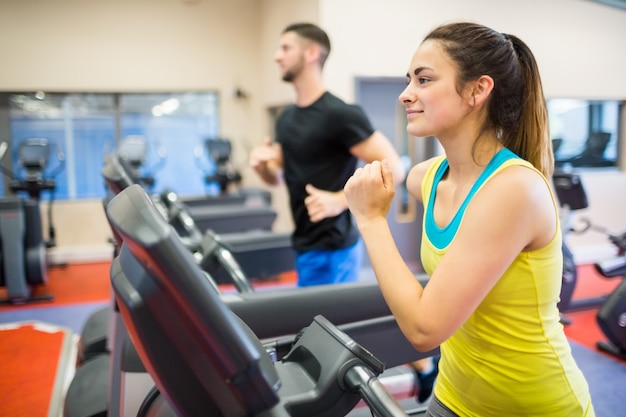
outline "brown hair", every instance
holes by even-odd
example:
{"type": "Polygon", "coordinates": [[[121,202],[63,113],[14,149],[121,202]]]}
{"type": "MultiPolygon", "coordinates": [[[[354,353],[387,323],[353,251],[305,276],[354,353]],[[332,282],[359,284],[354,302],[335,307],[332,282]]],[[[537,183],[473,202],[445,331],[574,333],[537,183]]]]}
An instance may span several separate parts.
{"type": "Polygon", "coordinates": [[[458,92],[470,81],[478,79],[481,75],[488,75],[494,80],[494,86],[489,99],[487,115],[481,130],[482,132],[493,129],[503,145],[530,163],[547,177],[552,175],[554,168],[554,157],[549,134],[548,114],[538,67],[535,58],[528,46],[516,36],[501,33],[482,25],[468,22],[445,24],[430,32],[424,39],[438,41],[455,64],[458,72],[457,87],[458,92]]]}
{"type": "Polygon", "coordinates": [[[318,26],[311,23],[295,23],[286,27],[282,33],[293,32],[302,38],[309,40],[321,46],[322,47],[322,51],[320,55],[320,65],[322,68],[330,52],[331,48],[330,40],[326,32],[318,26]]]}

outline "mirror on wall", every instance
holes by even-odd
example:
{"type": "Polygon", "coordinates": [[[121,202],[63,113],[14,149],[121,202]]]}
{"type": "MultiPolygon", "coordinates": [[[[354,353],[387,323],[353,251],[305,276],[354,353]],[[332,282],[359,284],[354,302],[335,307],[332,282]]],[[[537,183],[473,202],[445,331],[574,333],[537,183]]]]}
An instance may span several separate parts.
{"type": "Polygon", "coordinates": [[[556,167],[589,168],[596,168],[617,167],[619,159],[621,115],[624,102],[616,100],[594,100],[563,98],[547,99],[551,135],[555,157],[556,167]]]}

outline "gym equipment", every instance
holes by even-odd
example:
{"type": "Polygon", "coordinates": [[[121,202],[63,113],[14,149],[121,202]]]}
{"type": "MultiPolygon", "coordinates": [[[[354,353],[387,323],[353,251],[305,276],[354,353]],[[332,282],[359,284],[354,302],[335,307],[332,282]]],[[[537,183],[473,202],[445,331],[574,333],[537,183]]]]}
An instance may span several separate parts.
{"type": "MultiPolygon", "coordinates": [[[[236,312],[221,301],[214,287],[204,279],[204,274],[187,250],[164,221],[153,203],[139,186],[134,185],[116,196],[106,208],[109,221],[122,237],[124,243],[111,271],[112,284],[125,322],[139,355],[163,395],[149,395],[140,410],[140,415],[187,415],[339,416],[348,413],[361,398],[381,416],[407,415],[387,393],[377,377],[383,370],[383,364],[372,351],[319,315],[296,339],[285,355],[280,355],[279,343],[262,345],[255,333],[236,312]],[[275,362],[271,361],[268,351],[275,355],[275,362]]],[[[419,355],[402,336],[391,340],[379,334],[376,338],[394,365],[416,360],[419,355]]],[[[355,322],[356,334],[364,334],[369,326],[355,322]]],[[[373,304],[348,307],[353,311],[359,306],[362,311],[371,310],[373,304]]]]}
{"type": "Polygon", "coordinates": [[[607,298],[598,311],[596,319],[599,326],[608,339],[607,341],[597,341],[597,347],[601,350],[616,356],[622,359],[626,359],[626,232],[619,234],[613,234],[602,228],[595,227],[606,234],[611,242],[617,247],[617,253],[615,257],[602,262],[598,262],[594,264],[595,269],[604,277],[611,278],[621,277],[622,281],[607,298]]]}
{"type": "Polygon", "coordinates": [[[56,246],[56,232],[53,222],[52,209],[56,187],[55,177],[65,169],[65,157],[60,148],[55,145],[57,165],[47,173],[45,172],[48,167],[52,147],[48,139],[42,138],[29,138],[19,143],[18,148],[18,161],[25,171],[25,175],[22,178],[9,175],[12,179],[10,183],[10,189],[16,194],[22,192],[26,192],[31,199],[37,202],[41,202],[41,194],[45,191],[49,192],[49,198],[47,214],[48,224],[48,238],[45,242],[47,248],[56,246]]]}
{"type": "MultiPolygon", "coordinates": [[[[561,313],[567,310],[571,309],[572,298],[577,281],[577,266],[573,254],[567,245],[563,242],[562,247],[563,264],[562,281],[562,285],[560,295],[560,299],[556,306],[561,313]]],[[[561,315],[561,322],[564,324],[570,324],[569,319],[562,314],[561,315]]]]}
{"type": "MultiPolygon", "coordinates": [[[[563,240],[563,258],[564,262],[563,273],[563,281],[561,293],[561,299],[558,305],[560,313],[568,311],[599,307],[606,300],[606,296],[594,297],[572,300],[572,296],[577,282],[577,272],[575,260],[573,255],[566,243],[566,239],[567,233],[583,233],[589,229],[588,224],[583,227],[574,227],[571,223],[571,212],[578,210],[583,209],[588,207],[588,200],[580,176],[574,172],[564,171],[558,171],[553,174],[553,182],[556,195],[562,209],[561,217],[562,219],[562,229],[564,233],[563,240]]],[[[570,321],[562,315],[562,322],[567,325],[570,321]]]]}
{"type": "Polygon", "coordinates": [[[230,141],[226,139],[216,138],[212,138],[204,141],[204,148],[213,166],[212,172],[207,172],[199,163],[203,150],[201,147],[196,147],[194,154],[196,163],[205,173],[203,180],[207,186],[215,182],[219,187],[219,193],[223,195],[227,194],[228,189],[231,184],[240,185],[242,178],[240,172],[234,168],[231,159],[232,149],[232,145],[230,141]]]}
{"type": "Polygon", "coordinates": [[[553,149],[555,156],[555,167],[562,167],[566,166],[577,167],[604,167],[615,166],[616,161],[607,159],[604,155],[611,137],[611,133],[602,131],[595,131],[590,133],[584,145],[584,149],[577,155],[567,158],[560,158],[557,152],[563,143],[563,139],[559,138],[552,139],[553,149]]]}
{"type": "MultiPolygon", "coordinates": [[[[247,292],[252,290],[247,277],[257,277],[262,278],[292,269],[294,261],[292,253],[284,250],[290,243],[286,234],[277,234],[254,232],[252,236],[246,236],[242,234],[233,235],[224,239],[210,232],[202,234],[188,214],[185,206],[180,203],[175,193],[166,190],[159,196],[154,196],[163,214],[179,233],[186,245],[204,269],[216,275],[218,283],[234,283],[239,292],[247,292]],[[234,257],[243,259],[243,267],[233,258],[232,253],[237,253],[234,257]]],[[[106,157],[102,173],[109,190],[114,195],[129,186],[136,183],[144,185],[145,179],[137,175],[137,165],[128,160],[130,154],[131,160],[141,160],[143,141],[127,141],[124,154],[112,153],[106,157]]],[[[79,353],[81,361],[106,351],[106,335],[108,331],[108,318],[111,310],[107,308],[94,313],[88,320],[83,328],[79,353]]]]}
{"type": "MultiPolygon", "coordinates": [[[[291,248],[290,233],[275,233],[270,231],[254,229],[246,232],[228,233],[219,234],[212,230],[202,231],[191,216],[189,208],[181,202],[176,193],[170,190],[165,190],[157,195],[152,193],[151,197],[163,215],[179,234],[184,243],[205,270],[211,274],[217,283],[234,283],[240,292],[251,291],[249,280],[266,278],[282,272],[293,270],[295,263],[295,256],[291,248]]],[[[133,184],[143,184],[140,178],[135,177],[125,158],[113,153],[106,158],[102,173],[109,190],[114,195],[133,184]]]]}
{"type": "MultiPolygon", "coordinates": [[[[0,286],[7,287],[7,298],[2,303],[19,304],[29,302],[49,300],[53,298],[51,294],[33,295],[33,288],[47,284],[48,278],[47,248],[55,246],[55,231],[52,221],[52,210],[53,192],[57,186],[53,178],[43,176],[49,161],[50,145],[47,139],[33,138],[22,141],[18,146],[18,160],[26,172],[24,177],[18,177],[2,167],[2,172],[11,179],[9,186],[14,195],[0,199],[0,286]],[[43,237],[40,207],[40,196],[43,191],[50,191],[50,200],[48,207],[49,238],[46,242],[43,237]],[[30,198],[25,199],[16,195],[21,192],[26,192],[30,198]]],[[[63,169],[64,157],[59,150],[57,156],[59,163],[56,170],[50,175],[54,176],[63,169]]],[[[9,145],[4,141],[0,147],[0,159],[4,158],[9,145]]]]}
{"type": "MultiPolygon", "coordinates": [[[[562,210],[561,217],[563,222],[562,229],[567,232],[572,230],[569,224],[572,211],[582,209],[588,207],[587,198],[578,175],[567,172],[555,172],[553,175],[553,184],[562,210]]],[[[560,296],[560,300],[557,305],[558,308],[561,313],[561,322],[564,324],[570,324],[570,320],[562,314],[571,308],[572,302],[572,297],[577,280],[577,267],[572,253],[566,243],[566,233],[564,233],[562,245],[563,264],[562,281],[562,286],[560,296]]]]}
{"type": "Polygon", "coordinates": [[[178,198],[174,192],[166,190],[159,197],[157,203],[161,202],[165,207],[168,221],[182,237],[183,241],[192,252],[203,270],[209,273],[216,284],[234,284],[239,292],[252,292],[250,281],[254,279],[263,279],[295,268],[295,255],[291,249],[290,234],[286,233],[276,233],[264,230],[251,230],[246,232],[217,234],[211,228],[203,233],[197,227],[187,208],[178,198]]]}
{"type": "MultiPolygon", "coordinates": [[[[236,293],[221,295],[225,302],[260,338],[271,338],[298,333],[317,314],[323,314],[334,322],[341,324],[344,331],[383,359],[387,366],[395,366],[410,362],[420,355],[403,338],[375,282],[305,288],[290,288],[282,290],[262,292],[236,293]],[[393,346],[393,352],[388,351],[393,346]]],[[[123,416],[136,415],[140,406],[153,384],[152,378],[147,374],[126,334],[118,331],[111,355],[101,355],[89,360],[78,370],[67,394],[64,416],[96,416],[105,415],[108,395],[109,415],[123,416]],[[107,369],[111,372],[107,386],[107,369]]],[[[277,352],[284,352],[284,343],[275,343],[273,349],[277,352]]],[[[177,259],[176,255],[163,253],[164,257],[177,259]]],[[[125,330],[123,324],[119,323],[114,327],[125,330]]],[[[437,353],[433,351],[423,355],[430,356],[437,353]]]]}
{"type": "Polygon", "coordinates": [[[245,232],[251,230],[263,230],[270,231],[274,222],[277,218],[277,214],[274,209],[269,206],[248,206],[236,204],[234,205],[211,205],[193,206],[189,207],[189,213],[200,230],[204,231],[211,230],[215,233],[219,234],[241,232],[245,232]]]}
{"type": "MultiPolygon", "coordinates": [[[[227,275],[224,282],[234,283],[238,291],[245,292],[253,291],[250,283],[226,246],[219,241],[213,234],[207,233],[203,236],[197,228],[185,209],[178,201],[174,192],[165,191],[160,195],[151,196],[162,214],[175,229],[178,233],[180,238],[197,261],[208,270],[221,270],[226,271],[227,275]]],[[[107,351],[107,335],[110,331],[109,326],[110,308],[104,308],[92,314],[86,322],[81,333],[78,356],[80,362],[107,351]]],[[[134,168],[125,157],[117,153],[112,153],[105,158],[105,163],[101,172],[108,189],[112,195],[116,195],[124,189],[135,183],[144,184],[142,178],[136,176],[134,168]]],[[[117,250],[121,242],[113,229],[114,237],[114,243],[117,250]]],[[[107,197],[104,201],[105,206],[111,198],[107,197]]],[[[214,280],[210,276],[206,279],[214,280]]],[[[216,287],[218,282],[213,282],[216,287]]]]}
{"type": "Polygon", "coordinates": [[[158,161],[153,167],[149,169],[145,167],[146,156],[148,151],[148,143],[145,137],[138,135],[130,135],[123,138],[120,142],[115,152],[125,160],[128,164],[129,174],[147,189],[152,190],[155,184],[155,179],[152,173],[164,165],[166,155],[164,149],[160,147],[156,150],[158,161]]]}
{"type": "Polygon", "coordinates": [[[52,294],[33,295],[33,289],[38,286],[46,285],[48,281],[48,275],[45,250],[45,246],[42,242],[33,245],[32,236],[37,234],[35,229],[42,224],[34,224],[39,218],[36,214],[38,207],[17,197],[8,197],[0,199],[0,251],[1,255],[0,286],[7,288],[7,298],[0,301],[4,304],[19,304],[37,301],[45,301],[53,299],[52,294]]]}
{"type": "Polygon", "coordinates": [[[235,191],[215,196],[181,196],[181,202],[187,207],[191,209],[199,207],[208,206],[241,205],[249,207],[270,206],[272,202],[272,196],[270,191],[259,188],[240,188],[235,191]]]}
{"type": "MultiPolygon", "coordinates": [[[[248,293],[229,293],[221,296],[228,307],[239,317],[280,357],[284,356],[293,342],[293,336],[307,326],[315,315],[320,314],[337,324],[339,328],[382,360],[389,369],[426,356],[436,355],[437,351],[421,354],[413,349],[400,333],[394,318],[390,313],[375,281],[302,288],[288,288],[280,290],[248,293]]],[[[100,416],[106,414],[107,392],[110,397],[109,415],[134,417],[155,383],[143,366],[134,347],[128,339],[128,334],[114,337],[115,347],[110,355],[101,355],[89,360],[79,368],[66,397],[65,416],[100,416]],[[107,372],[115,360],[119,365],[111,370],[117,379],[107,382],[107,372]]],[[[401,368],[392,370],[393,388],[398,392],[408,392],[413,385],[413,374],[408,370],[401,368]],[[403,381],[407,382],[404,386],[399,386],[403,381]]],[[[163,253],[166,258],[175,254],[163,253]]],[[[117,327],[126,330],[122,323],[117,327]]]]}
{"type": "Polygon", "coordinates": [[[615,161],[612,161],[605,158],[604,154],[611,137],[611,132],[596,131],[591,133],[585,143],[585,147],[581,153],[565,161],[575,167],[606,167],[615,165],[615,161]]]}
{"type": "MultiPolygon", "coordinates": [[[[152,195],[163,214],[179,233],[186,244],[203,267],[211,274],[218,284],[233,282],[240,291],[249,291],[248,279],[263,279],[287,271],[293,270],[295,266],[295,255],[291,247],[290,233],[278,233],[265,229],[271,226],[271,222],[262,227],[252,219],[251,213],[256,209],[264,215],[270,211],[273,219],[277,215],[270,207],[248,207],[240,205],[218,205],[214,207],[216,215],[210,220],[217,225],[205,230],[198,225],[191,209],[172,190],[165,190],[159,194],[152,195]],[[239,272],[234,271],[233,256],[238,265],[239,272]],[[237,276],[243,274],[247,279],[238,279],[237,276]]],[[[136,175],[136,170],[124,156],[114,152],[106,157],[102,173],[108,188],[113,196],[132,184],[139,184],[146,188],[143,179],[136,175]]]]}
{"type": "MultiPolygon", "coordinates": [[[[81,365],[77,370],[67,393],[65,412],[65,417],[82,416],[97,416],[108,411],[116,415],[133,399],[123,398],[127,390],[117,388],[125,378],[122,374],[121,369],[140,369],[133,374],[142,374],[145,381],[145,372],[132,352],[132,348],[125,348],[126,331],[120,319],[117,305],[113,299],[111,305],[92,314],[88,319],[82,329],[78,352],[81,365]]],[[[167,190],[159,195],[152,195],[151,198],[158,210],[176,232],[183,244],[202,268],[206,270],[223,271],[225,282],[234,283],[237,290],[243,293],[253,291],[250,283],[228,247],[213,234],[208,232],[203,235],[197,228],[184,207],[178,200],[176,194],[167,190]]],[[[102,174],[108,189],[112,195],[116,195],[131,185],[136,184],[143,186],[143,181],[126,158],[115,152],[106,156],[102,174]]],[[[287,268],[280,260],[280,252],[273,258],[268,258],[265,253],[259,253],[257,257],[264,256],[266,260],[251,267],[262,277],[293,268],[293,260],[287,268]],[[273,265],[267,259],[273,259],[273,265]]],[[[206,280],[217,288],[217,283],[206,273],[206,280]]],[[[134,391],[142,400],[145,393],[139,389],[134,391]]],[[[120,240],[113,229],[116,247],[119,247],[120,240]]],[[[264,249],[272,250],[271,241],[264,249]]]]}
{"type": "Polygon", "coordinates": [[[251,230],[270,230],[277,216],[276,212],[271,208],[271,194],[267,191],[252,189],[244,189],[240,187],[242,177],[231,161],[232,145],[229,140],[220,138],[212,138],[204,141],[203,145],[197,146],[193,153],[196,164],[204,173],[203,179],[206,186],[217,185],[219,194],[202,197],[188,197],[182,201],[187,207],[191,216],[202,231],[210,230],[218,234],[240,232],[251,230]],[[203,166],[202,160],[205,153],[209,160],[208,167],[203,166]]]}
{"type": "MultiPolygon", "coordinates": [[[[269,192],[263,192],[259,190],[241,190],[236,193],[226,193],[226,190],[232,182],[240,183],[241,175],[230,164],[231,145],[229,141],[222,139],[205,140],[205,148],[212,162],[213,171],[205,176],[205,183],[219,183],[220,189],[220,195],[200,198],[189,197],[179,201],[192,203],[186,206],[188,213],[201,231],[211,230],[215,233],[219,234],[252,230],[271,230],[277,215],[270,205],[271,198],[269,192]]],[[[157,153],[159,160],[155,166],[149,169],[144,166],[148,149],[148,143],[145,137],[137,135],[132,135],[124,138],[120,143],[115,153],[123,158],[126,163],[127,173],[135,183],[139,183],[150,191],[154,190],[155,182],[153,172],[165,163],[165,150],[158,148],[157,153]]],[[[197,148],[194,153],[196,164],[203,151],[197,148]]]]}
{"type": "MultiPolygon", "coordinates": [[[[234,283],[236,288],[242,292],[253,291],[247,276],[264,277],[291,269],[294,261],[288,259],[281,263],[280,251],[277,251],[272,263],[268,262],[267,251],[277,248],[276,241],[285,248],[287,236],[278,235],[272,240],[258,238],[258,242],[264,243],[265,250],[254,255],[245,254],[251,250],[243,251],[243,256],[248,257],[244,270],[233,257],[230,246],[213,233],[201,233],[188,213],[185,206],[181,204],[175,193],[167,190],[160,194],[152,196],[163,214],[174,227],[187,247],[193,254],[195,259],[208,271],[219,274],[220,283],[234,283]],[[279,271],[275,268],[285,268],[279,271]],[[245,275],[255,273],[257,275],[245,275]]],[[[127,149],[123,156],[116,151],[106,156],[102,174],[110,194],[115,195],[132,184],[145,185],[142,177],[138,176],[135,167],[126,157],[129,153],[127,149]]],[[[106,336],[109,332],[109,324],[110,308],[105,308],[91,315],[83,327],[79,352],[80,362],[106,351],[106,336]]],[[[119,244],[119,238],[115,237],[115,241],[119,244]]],[[[142,155],[141,151],[136,153],[142,155]]]]}
{"type": "MultiPolygon", "coordinates": [[[[611,242],[618,249],[615,257],[605,261],[593,263],[595,270],[605,278],[621,277],[622,281],[610,294],[579,300],[571,300],[577,277],[576,266],[572,254],[564,244],[564,279],[559,308],[560,312],[577,309],[599,308],[596,318],[599,326],[608,339],[607,341],[597,341],[597,347],[601,350],[626,360],[626,232],[619,234],[612,233],[602,227],[596,226],[587,219],[581,217],[580,221],[582,225],[575,228],[568,224],[563,229],[577,233],[583,233],[591,229],[606,234],[611,242]]],[[[554,174],[554,183],[556,192],[561,204],[568,212],[588,207],[587,198],[580,177],[576,174],[569,172],[560,172],[554,174]]],[[[567,324],[569,320],[565,319],[563,323],[567,324]]]]}

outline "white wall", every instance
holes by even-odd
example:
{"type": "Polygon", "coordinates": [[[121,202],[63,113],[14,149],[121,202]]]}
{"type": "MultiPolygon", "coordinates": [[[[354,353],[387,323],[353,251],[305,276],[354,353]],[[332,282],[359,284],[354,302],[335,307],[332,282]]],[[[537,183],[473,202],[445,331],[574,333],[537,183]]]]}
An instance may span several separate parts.
{"type": "Polygon", "coordinates": [[[499,31],[517,35],[531,47],[538,61],[547,97],[602,98],[626,99],[626,86],[623,69],[626,65],[626,11],[582,0],[441,0],[427,3],[413,0],[340,0],[320,0],[320,22],[331,34],[334,46],[326,73],[329,87],[347,97],[353,97],[353,76],[404,76],[412,54],[426,33],[441,23],[458,20],[469,20],[488,25],[499,31]]]}
{"type": "MultiPolygon", "coordinates": [[[[442,0],[428,3],[412,0],[115,0],[100,1],[69,0],[1,0],[0,5],[0,45],[4,58],[0,70],[0,91],[41,90],[67,92],[111,92],[209,90],[216,89],[220,92],[222,116],[221,133],[234,141],[236,160],[245,166],[248,150],[270,130],[266,110],[267,106],[289,103],[293,96],[290,87],[279,80],[273,57],[280,31],[289,23],[300,20],[316,22],[328,30],[334,47],[326,67],[326,81],[330,89],[347,100],[353,101],[354,77],[359,76],[404,76],[411,55],[426,32],[437,24],[450,20],[470,19],[519,36],[526,41],[537,55],[547,97],[606,98],[626,99],[625,66],[626,12],[582,0],[442,0]],[[250,97],[245,100],[236,100],[232,94],[235,88],[242,88],[250,97]]],[[[109,247],[103,241],[109,234],[100,201],[55,202],[54,216],[59,246],[56,251],[60,259],[81,252],[79,258],[89,259],[96,252],[110,255],[109,247]]],[[[615,230],[626,229],[626,221],[620,208],[626,203],[624,174],[593,173],[583,177],[592,203],[587,216],[615,230]]],[[[278,230],[291,228],[284,191],[274,191],[279,216],[278,230]]],[[[572,240],[582,253],[605,242],[602,236],[590,233],[572,240]]],[[[259,185],[259,180],[248,170],[244,170],[245,185],[259,185]]]]}

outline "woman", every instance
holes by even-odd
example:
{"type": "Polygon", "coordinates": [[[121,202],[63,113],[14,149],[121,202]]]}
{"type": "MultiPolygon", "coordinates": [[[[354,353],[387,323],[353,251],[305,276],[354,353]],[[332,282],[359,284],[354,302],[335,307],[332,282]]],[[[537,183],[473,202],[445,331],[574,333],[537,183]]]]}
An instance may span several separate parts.
{"type": "Polygon", "coordinates": [[[442,354],[433,398],[427,416],[594,416],[587,383],[574,360],[560,320],[557,305],[561,283],[562,256],[558,209],[548,181],[554,164],[548,128],[547,112],[538,69],[532,52],[520,39],[471,22],[443,24],[428,34],[411,59],[408,75],[408,85],[399,98],[407,113],[407,133],[419,137],[436,136],[445,154],[415,165],[407,177],[407,189],[424,207],[421,259],[430,281],[423,289],[399,255],[386,219],[394,193],[393,177],[386,161],[374,162],[358,169],[345,185],[345,194],[365,243],[381,290],[403,333],[418,351],[426,351],[440,345],[442,354]]]}

